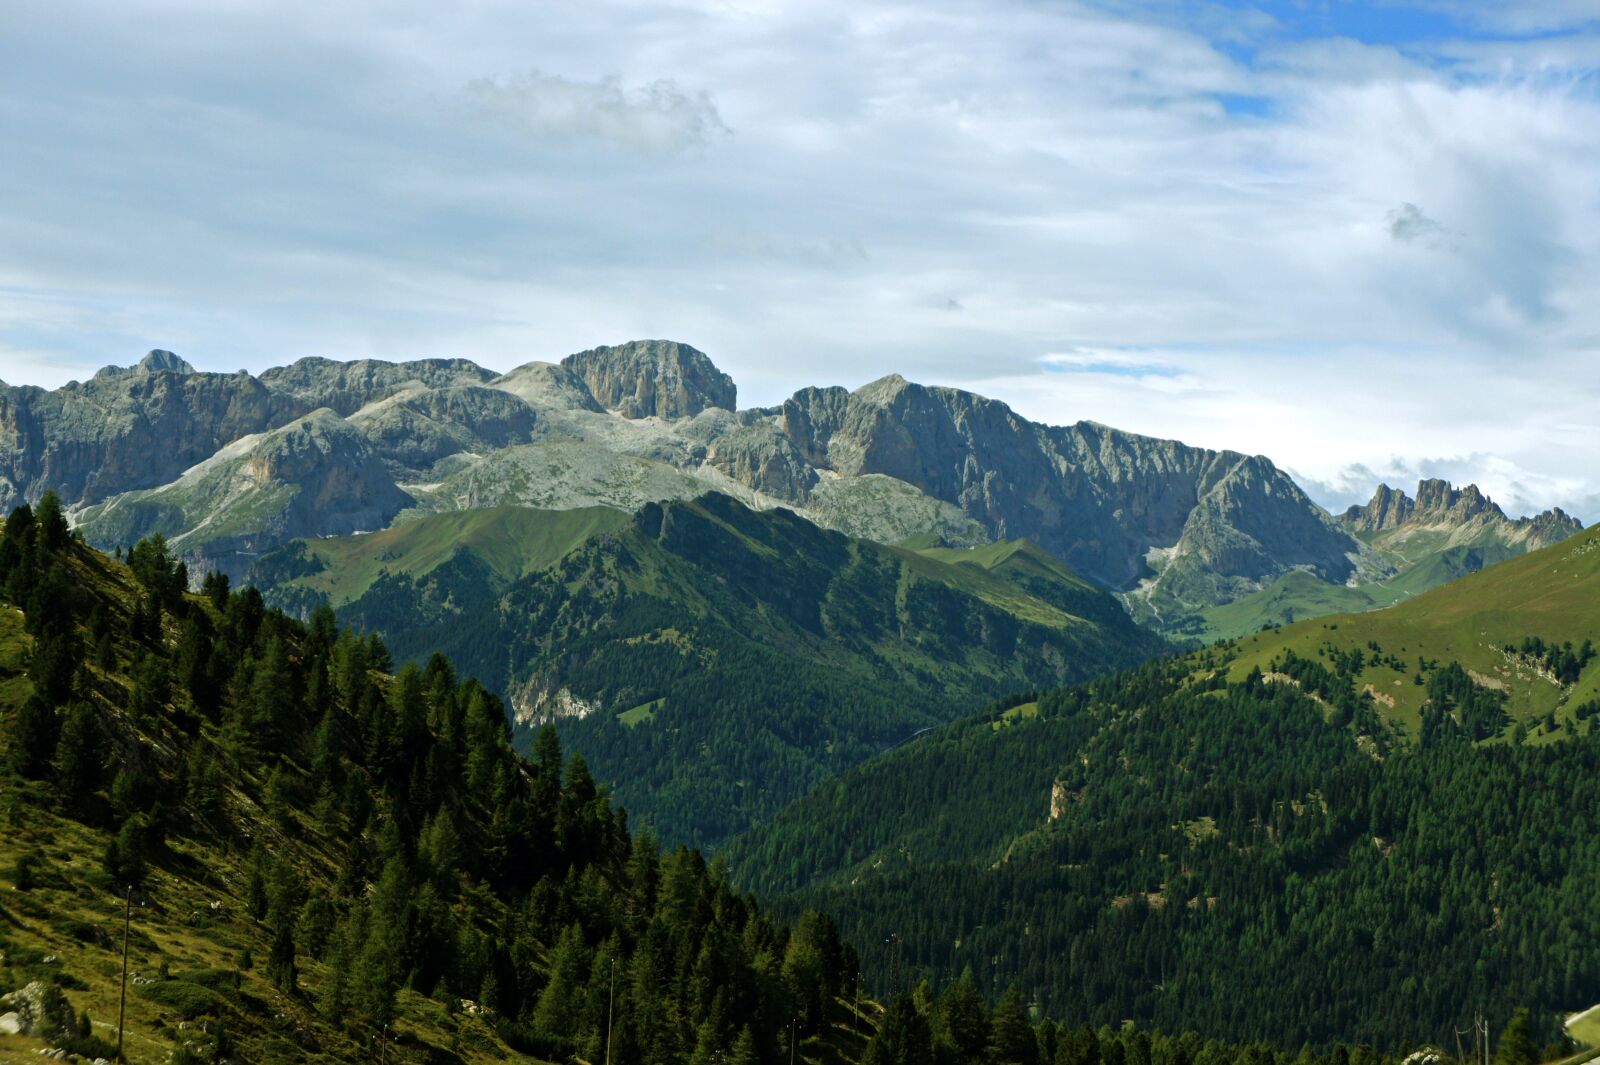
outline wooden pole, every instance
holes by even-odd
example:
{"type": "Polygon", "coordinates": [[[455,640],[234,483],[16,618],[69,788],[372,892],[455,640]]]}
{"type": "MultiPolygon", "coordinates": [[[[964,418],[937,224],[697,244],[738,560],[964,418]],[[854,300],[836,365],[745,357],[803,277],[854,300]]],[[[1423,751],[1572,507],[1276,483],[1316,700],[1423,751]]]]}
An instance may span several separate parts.
{"type": "Polygon", "coordinates": [[[612,1032],[614,997],[615,971],[615,961],[613,957],[610,968],[610,979],[608,993],[608,1006],[605,1059],[606,1065],[611,1065],[612,1032]]]}
{"type": "Polygon", "coordinates": [[[125,921],[122,958],[121,985],[119,996],[119,1011],[116,1059],[119,1063],[125,1060],[123,1053],[125,1009],[129,951],[129,940],[131,921],[131,883],[126,890],[125,901],[125,921]]]}

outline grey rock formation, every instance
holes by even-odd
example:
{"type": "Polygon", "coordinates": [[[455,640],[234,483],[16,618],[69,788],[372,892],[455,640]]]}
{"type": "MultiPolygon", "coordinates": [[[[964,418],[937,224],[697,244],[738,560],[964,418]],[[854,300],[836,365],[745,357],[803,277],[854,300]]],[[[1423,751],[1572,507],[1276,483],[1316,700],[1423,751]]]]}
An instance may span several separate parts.
{"type": "MultiPolygon", "coordinates": [[[[36,500],[46,488],[55,488],[69,504],[94,502],[120,492],[164,484],[238,438],[280,426],[310,411],[304,400],[274,391],[248,374],[185,373],[171,369],[105,374],[49,392],[33,387],[0,387],[0,507],[8,508],[23,499],[36,500]]],[[[142,365],[173,364],[147,356],[142,365]]]]}
{"type": "Polygon", "coordinates": [[[32,981],[20,989],[0,997],[0,1034],[19,1035],[36,1035],[49,1041],[69,1035],[75,1030],[76,1019],[70,1004],[59,987],[52,983],[32,981]]]}
{"type": "Polygon", "coordinates": [[[395,484],[375,449],[358,429],[325,407],[268,433],[239,439],[171,483],[152,489],[124,493],[81,512],[80,525],[89,541],[100,545],[127,544],[157,532],[166,537],[176,553],[200,569],[216,569],[238,578],[256,555],[297,537],[335,535],[383,528],[415,501],[395,484]]]}
{"type": "Polygon", "coordinates": [[[532,362],[519,367],[489,382],[489,386],[519,397],[537,411],[574,410],[601,413],[605,410],[590,392],[582,377],[567,366],[544,362],[532,362]]]}
{"type": "Polygon", "coordinates": [[[1122,432],[1089,422],[1056,428],[1029,422],[1001,403],[958,390],[914,385],[895,375],[850,392],[838,388],[802,390],[784,404],[780,422],[799,453],[813,463],[847,477],[876,473],[896,478],[959,507],[999,538],[1031,538],[1082,572],[1114,588],[1129,589],[1148,579],[1168,582],[1174,594],[1229,598],[1292,567],[1309,567],[1328,580],[1344,581],[1360,546],[1341,530],[1285,475],[1264,458],[1208,450],[1122,432]],[[1149,561],[1153,550],[1167,552],[1160,573],[1149,561]]]}
{"type": "Polygon", "coordinates": [[[530,442],[536,421],[534,409],[515,395],[488,386],[456,385],[443,388],[412,388],[363,407],[348,419],[362,431],[381,456],[395,467],[410,470],[424,470],[444,458],[464,451],[483,452],[530,442]]]}
{"type": "Polygon", "coordinates": [[[409,385],[419,384],[431,389],[463,384],[483,384],[494,378],[494,373],[464,359],[429,359],[395,363],[371,359],[348,362],[339,362],[319,357],[306,357],[288,366],[270,369],[260,375],[260,381],[269,388],[295,396],[307,404],[307,410],[325,406],[341,415],[348,416],[367,404],[387,398],[409,385]]]}
{"type": "Polygon", "coordinates": [[[1531,551],[1563,540],[1582,529],[1582,523],[1556,507],[1534,516],[1512,519],[1474,484],[1458,489],[1443,479],[1425,479],[1418,482],[1416,499],[1380,483],[1368,505],[1349,507],[1338,519],[1347,529],[1366,534],[1388,534],[1387,539],[1403,538],[1405,534],[1423,531],[1454,533],[1458,538],[1467,534],[1486,535],[1531,551]]]}
{"type": "Polygon", "coordinates": [[[733,481],[755,488],[776,499],[798,504],[805,503],[819,475],[803,458],[788,437],[769,421],[740,427],[713,440],[706,451],[706,464],[721,471],[733,481]]]}
{"type": "Polygon", "coordinates": [[[717,368],[705,354],[687,345],[669,341],[649,340],[596,348],[567,357],[561,364],[581,376],[591,394],[606,408],[630,419],[656,417],[671,419],[692,416],[708,408],[736,409],[736,388],[732,378],[717,368]]]}

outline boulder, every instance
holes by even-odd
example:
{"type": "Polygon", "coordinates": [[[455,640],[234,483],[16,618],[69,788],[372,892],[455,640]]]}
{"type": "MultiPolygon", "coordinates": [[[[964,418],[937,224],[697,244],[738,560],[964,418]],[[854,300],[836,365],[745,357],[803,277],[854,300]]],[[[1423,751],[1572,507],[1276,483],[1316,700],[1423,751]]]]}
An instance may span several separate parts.
{"type": "Polygon", "coordinates": [[[0,1033],[19,1035],[34,1035],[47,1039],[54,1039],[75,1032],[76,1019],[72,1007],[59,987],[50,983],[35,981],[20,989],[0,997],[0,1033]]]}

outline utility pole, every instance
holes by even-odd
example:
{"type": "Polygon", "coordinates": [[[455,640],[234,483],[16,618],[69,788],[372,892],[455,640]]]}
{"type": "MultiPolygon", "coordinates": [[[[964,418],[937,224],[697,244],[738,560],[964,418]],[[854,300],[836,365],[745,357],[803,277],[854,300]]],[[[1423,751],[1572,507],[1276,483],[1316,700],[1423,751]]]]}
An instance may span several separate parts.
{"type": "Polygon", "coordinates": [[[790,1065],[795,1065],[796,1051],[796,1042],[797,1018],[791,1018],[791,1042],[790,1065]]]}
{"type": "Polygon", "coordinates": [[[121,984],[119,996],[119,1012],[116,1057],[117,1062],[124,1062],[123,1049],[126,993],[129,953],[129,939],[131,923],[131,893],[132,887],[131,882],[126,889],[125,900],[125,920],[122,959],[121,984]]]}
{"type": "Polygon", "coordinates": [[[606,1036],[605,1065],[611,1065],[612,1028],[613,1020],[614,993],[615,975],[615,957],[611,960],[608,996],[608,1006],[606,1036]]]}

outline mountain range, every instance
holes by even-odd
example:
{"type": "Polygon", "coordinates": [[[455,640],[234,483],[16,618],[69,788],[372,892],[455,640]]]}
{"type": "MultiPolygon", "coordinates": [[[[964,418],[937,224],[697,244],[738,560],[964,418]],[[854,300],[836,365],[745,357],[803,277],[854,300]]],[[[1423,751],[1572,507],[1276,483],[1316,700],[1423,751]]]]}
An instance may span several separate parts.
{"type": "Polygon", "coordinates": [[[55,487],[91,542],[112,547],[159,531],[191,564],[243,577],[258,556],[293,539],[374,531],[424,515],[502,505],[565,509],[599,504],[625,509],[720,491],[758,508],[787,507],[824,527],[889,544],[910,541],[958,546],[1026,538],[1120,597],[1138,620],[1171,634],[1207,637],[1238,634],[1290,611],[1316,612],[1320,596],[1362,592],[1374,605],[1574,531],[1579,523],[1557,511],[1513,523],[1471,487],[1450,501],[1426,481],[1413,505],[1384,489],[1364,513],[1330,516],[1268,459],[1127,433],[1088,421],[1057,427],[1025,420],[1004,404],[958,389],[917,385],[893,375],[857,388],[805,388],[775,407],[738,410],[736,385],[702,351],[670,341],[636,341],[495,373],[462,359],[339,362],[312,357],[256,375],[200,373],[171,352],[153,351],[132,368],[114,368],[56,390],[0,388],[0,507],[55,487]]]}

